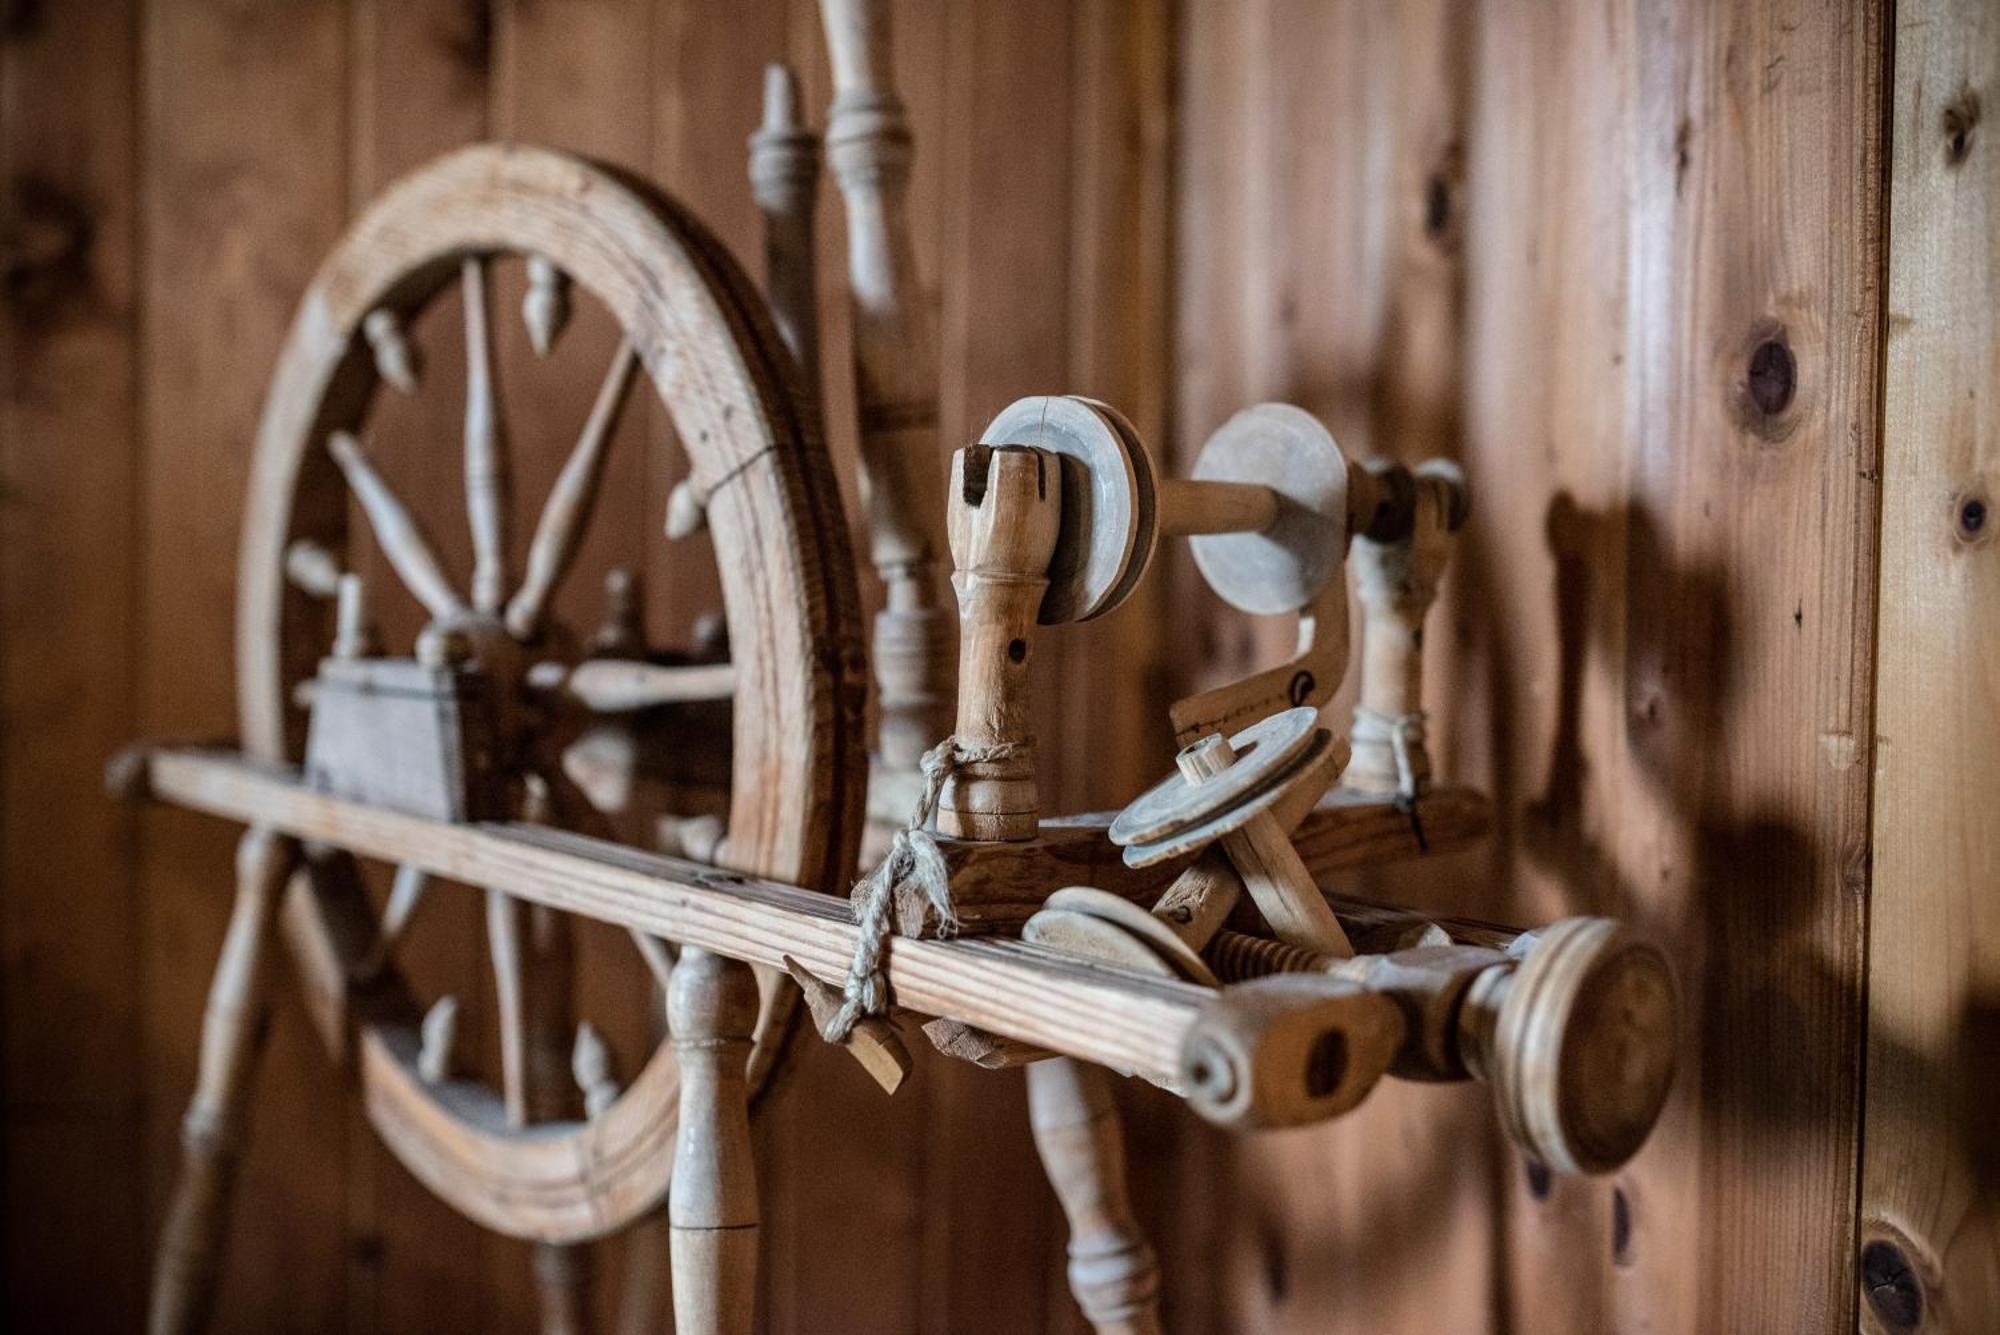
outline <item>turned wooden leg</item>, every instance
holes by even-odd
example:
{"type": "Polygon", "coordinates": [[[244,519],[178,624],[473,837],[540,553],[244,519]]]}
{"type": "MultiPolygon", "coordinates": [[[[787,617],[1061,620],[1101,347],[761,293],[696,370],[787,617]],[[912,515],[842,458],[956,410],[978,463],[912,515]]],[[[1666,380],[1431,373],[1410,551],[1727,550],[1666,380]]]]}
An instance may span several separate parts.
{"type": "Polygon", "coordinates": [[[679,1127],[669,1205],[675,1326],[678,1335],[748,1335],[753,1328],[758,1237],[758,1204],[748,1120],[746,1066],[759,996],[754,975],[747,965],[701,950],[683,949],[668,994],[668,1023],[681,1067],[679,1127]]]}
{"type": "Polygon", "coordinates": [[[1029,1064],[1027,1074],[1031,1122],[1038,1151],[1070,1225],[1068,1278],[1073,1295],[1098,1335],[1161,1335],[1158,1310],[1159,1273],[1156,1257],[1133,1216],[1128,1196],[1122,1129],[1108,1073],[1102,1068],[1064,1057],[1029,1064]]]}
{"type": "Polygon", "coordinates": [[[155,1260],[149,1323],[153,1335],[183,1335],[204,1326],[218,1271],[249,1091],[269,1016],[262,966],[278,903],[295,860],[296,843],[265,828],[252,828],[240,842],[237,855],[237,891],[231,918],[210,988],[203,1021],[196,1088],[183,1122],[183,1160],[155,1260]]]}

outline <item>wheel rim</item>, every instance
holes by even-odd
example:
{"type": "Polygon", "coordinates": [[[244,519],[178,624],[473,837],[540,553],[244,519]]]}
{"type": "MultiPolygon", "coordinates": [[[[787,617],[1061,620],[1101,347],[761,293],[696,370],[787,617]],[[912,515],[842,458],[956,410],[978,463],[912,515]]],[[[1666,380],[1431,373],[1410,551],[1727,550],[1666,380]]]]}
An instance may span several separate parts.
{"type": "MultiPolygon", "coordinates": [[[[757,296],[718,244],[671,203],[608,171],[563,154],[487,145],[454,153],[395,186],[348,231],[308,290],[274,374],[257,442],[239,569],[238,682],[245,748],[260,759],[297,760],[304,726],[291,694],[328,643],[326,610],[284,581],[285,551],[299,538],[341,549],[348,489],[320,442],[364,421],[378,378],[361,323],[375,309],[414,312],[451,283],[466,255],[523,254],[545,257],[612,312],[688,453],[694,484],[706,491],[734,667],[731,798],[721,862],[744,872],[836,891],[856,855],[865,772],[858,715],[863,687],[857,594],[832,469],[757,296]]],[[[556,1242],[606,1233],[659,1201],[670,1174],[676,1078],[671,1048],[661,1044],[615,1105],[592,1121],[510,1125],[490,1091],[424,1083],[415,1070],[415,1006],[397,985],[352,986],[357,938],[371,931],[351,859],[320,856],[288,908],[287,926],[323,1036],[351,1062],[372,1121],[402,1162],[460,1211],[499,1231],[556,1242]]],[[[768,1071],[790,1012],[788,992],[774,997],[752,1065],[768,1071]]]]}

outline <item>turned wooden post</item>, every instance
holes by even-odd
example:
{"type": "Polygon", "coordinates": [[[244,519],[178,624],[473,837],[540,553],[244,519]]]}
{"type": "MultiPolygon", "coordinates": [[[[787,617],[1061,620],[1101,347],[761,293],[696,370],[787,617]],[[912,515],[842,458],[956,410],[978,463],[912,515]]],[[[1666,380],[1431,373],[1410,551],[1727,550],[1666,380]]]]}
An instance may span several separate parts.
{"type": "Polygon", "coordinates": [[[748,965],[693,947],[683,949],[668,994],[668,1026],[681,1064],[680,1112],[669,1207],[675,1328],[679,1335],[749,1335],[754,1325],[759,1212],[748,1116],[745,1068],[758,1006],[757,980],[748,965]]]}
{"type": "Polygon", "coordinates": [[[814,208],[818,191],[819,142],[801,121],[797,78],[789,67],[774,63],[765,68],[763,125],[751,136],[749,172],[755,200],[765,222],[766,288],[775,321],[802,374],[808,397],[819,403],[819,383],[816,274],[814,255],[814,208]]]}
{"type": "MultiPolygon", "coordinates": [[[[1379,541],[1365,533],[1356,534],[1352,551],[1357,596],[1363,607],[1362,664],[1351,757],[1342,785],[1360,792],[1416,797],[1428,789],[1431,770],[1422,724],[1422,662],[1423,622],[1435,598],[1454,534],[1466,518],[1467,490],[1456,465],[1433,459],[1413,470],[1415,496],[1410,527],[1392,540],[1379,541]]],[[[1380,473],[1396,466],[1371,463],[1370,470],[1380,473]]]]}
{"type": "Polygon", "coordinates": [[[906,198],[913,153],[911,132],[893,82],[891,12],[888,0],[822,0],[821,7],[835,92],[826,130],[826,152],[846,209],[860,462],[873,565],[886,586],[886,605],[876,618],[871,649],[880,703],[879,755],[886,770],[913,773],[924,751],[943,736],[953,697],[950,612],[939,589],[940,478],[937,350],[917,272],[906,198]]]}
{"type": "Polygon", "coordinates": [[[954,454],[949,527],[960,613],[960,688],[955,734],[961,747],[1010,746],[1007,756],[961,764],[944,786],[937,815],[938,830],[951,837],[979,840],[1025,840],[1035,836],[1039,817],[1028,691],[1032,639],[1059,529],[1062,497],[1058,470],[1044,453],[1022,446],[968,446],[954,454]]]}
{"type": "Polygon", "coordinates": [[[1031,1123],[1038,1153],[1070,1225],[1068,1279],[1072,1293],[1097,1335],[1159,1335],[1162,1329],[1158,1311],[1160,1276],[1157,1259],[1129,1205],[1122,1129],[1108,1071],[1065,1057],[1030,1064],[1027,1077],[1031,1123]]]}
{"type": "Polygon", "coordinates": [[[149,1318],[151,1335],[185,1335],[204,1326],[220,1267],[230,1199],[244,1132],[249,1090],[263,1046],[269,1011],[264,961],[278,904],[297,857],[297,843],[269,829],[254,826],[242,837],[237,850],[235,903],[209,992],[203,1020],[196,1087],[182,1124],[183,1159],[156,1255],[149,1318]]]}

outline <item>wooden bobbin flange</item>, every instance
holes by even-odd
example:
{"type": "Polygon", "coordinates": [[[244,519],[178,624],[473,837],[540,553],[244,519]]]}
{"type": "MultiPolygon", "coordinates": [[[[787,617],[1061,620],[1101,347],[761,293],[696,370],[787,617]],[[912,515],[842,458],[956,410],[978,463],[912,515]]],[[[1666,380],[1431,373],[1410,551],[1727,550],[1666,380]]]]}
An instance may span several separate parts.
{"type": "Polygon", "coordinates": [[[1134,867],[1146,867],[1202,847],[1241,827],[1279,801],[1293,779],[1305,772],[1333,741],[1312,708],[1300,707],[1274,714],[1227,739],[1234,760],[1216,775],[1197,781],[1178,771],[1148,790],[1119,813],[1109,828],[1107,837],[1124,848],[1124,861],[1134,867]]]}
{"type": "Polygon", "coordinates": [[[1636,1152],[1656,1122],[1672,1084],[1677,1056],[1677,999],[1672,969],[1662,951],[1611,919],[1582,917],[1561,920],[1539,933],[1536,945],[1516,967],[1487,970],[1467,992],[1461,1029],[1461,1051],[1469,1069],[1493,1085],[1497,1110],[1510,1137],[1554,1171],[1603,1174],[1621,1165],[1636,1152]]]}
{"type": "Polygon", "coordinates": [[[1195,463],[1193,484],[1252,484],[1267,489],[1273,496],[1268,522],[1238,532],[1201,532],[1190,541],[1197,567],[1215,593],[1233,606],[1256,615],[1299,611],[1342,573],[1349,531],[1350,464],[1326,428],[1310,414],[1289,404],[1264,403],[1239,411],[1208,439],[1195,463]]]}
{"type": "Polygon", "coordinates": [[[1303,707],[1273,715],[1227,739],[1214,733],[1183,749],[1179,771],[1128,806],[1111,825],[1108,837],[1125,848],[1129,865],[1145,866],[1219,841],[1256,905],[1279,939],[1345,956],[1353,953],[1345,934],[1271,809],[1296,786],[1324,781],[1323,775],[1339,764],[1335,740],[1319,725],[1315,709],[1303,707]]]}
{"type": "Polygon", "coordinates": [[[1061,525],[1038,618],[1045,625],[1089,620],[1111,610],[1128,598],[1150,560],[1156,535],[1157,501],[1152,461],[1128,422],[1106,405],[1077,396],[1033,396],[1016,401],[994,418],[980,438],[980,444],[1030,446],[1054,457],[1060,471],[1061,525]]]}
{"type": "Polygon", "coordinates": [[[1165,977],[1175,977],[1213,988],[1221,984],[1204,960],[1161,919],[1120,896],[1090,887],[1072,886],[1057,890],[1022,928],[1022,939],[1074,954],[1165,977]]]}

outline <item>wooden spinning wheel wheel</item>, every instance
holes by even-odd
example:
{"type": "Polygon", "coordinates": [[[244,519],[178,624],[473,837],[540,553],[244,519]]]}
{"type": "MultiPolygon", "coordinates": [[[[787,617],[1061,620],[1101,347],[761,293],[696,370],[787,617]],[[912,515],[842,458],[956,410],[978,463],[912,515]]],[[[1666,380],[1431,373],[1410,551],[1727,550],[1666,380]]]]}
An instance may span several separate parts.
{"type": "MultiPolygon", "coordinates": [[[[565,154],[485,145],[451,155],[397,185],[356,223],[319,271],[280,356],[260,427],[242,543],[238,615],[240,712],[246,751],[264,761],[312,765],[307,709],[331,708],[337,668],[386,664],[456,682],[457,695],[421,707],[444,714],[479,699],[490,728],[445,730],[460,742],[458,792],[490,816],[604,834],[603,816],[563,772],[561,748],[599,710],[727,697],[730,783],[712,861],[744,873],[833,890],[854,864],[864,786],[858,601],[836,485],[815,422],[758,296],[719,245],[670,202],[609,171],[565,154]],[[589,524],[613,422],[642,385],[658,395],[689,458],[691,484],[702,492],[725,603],[730,660],[683,668],[642,661],[586,660],[576,635],[551,622],[552,599],[589,524]],[[624,337],[515,573],[508,531],[509,466],[490,369],[487,269],[517,259],[529,265],[531,335],[546,343],[572,286],[606,306],[624,337]],[[454,585],[415,515],[368,459],[365,427],[379,382],[409,378],[403,326],[454,283],[462,286],[467,328],[466,509],[475,560],[468,590],[454,585]],[[401,585],[428,615],[415,662],[369,658],[354,576],[339,577],[352,508],[361,514],[401,585]]],[[[351,1064],[372,1123],[398,1158],[449,1203],[487,1228],[549,1244],[606,1235],[660,1203],[673,1170],[681,1065],[672,1041],[660,1043],[627,1088],[591,1090],[585,1119],[543,1120],[571,1101],[568,1035],[548,1032],[566,986],[554,912],[486,892],[502,1051],[500,1086],[438,1077],[441,1018],[427,1026],[395,956],[395,938],[423,891],[424,872],[403,867],[383,913],[373,912],[354,859],[335,847],[298,848],[254,828],[244,843],[237,910],[215,996],[226,1004],[233,974],[254,988],[255,944],[291,877],[284,925],[327,1041],[351,1064]]],[[[227,1179],[228,1139],[244,1082],[233,1057],[208,1067],[189,1122],[189,1168],[163,1257],[162,1284],[213,1266],[215,1211],[202,1209],[206,1181],[227,1179]]],[[[758,971],[760,998],[747,1068],[754,1083],[768,1072],[786,1035],[796,993],[776,971],[758,971]]],[[[634,937],[661,982],[675,967],[670,944],[634,937]]],[[[398,687],[374,678],[358,688],[373,709],[398,687]]],[[[388,785],[411,784],[408,765],[391,765],[388,785]]],[[[704,955],[704,973],[747,968],[704,955]]]]}

